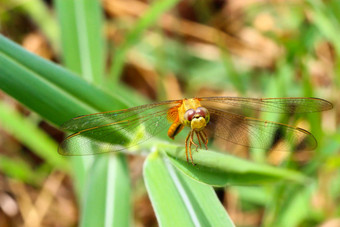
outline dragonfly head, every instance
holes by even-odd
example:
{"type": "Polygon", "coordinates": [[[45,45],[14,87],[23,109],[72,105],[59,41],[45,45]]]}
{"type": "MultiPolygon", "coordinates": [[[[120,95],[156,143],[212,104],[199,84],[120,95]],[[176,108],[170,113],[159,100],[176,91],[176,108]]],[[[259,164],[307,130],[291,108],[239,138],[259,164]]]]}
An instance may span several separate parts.
{"type": "Polygon", "coordinates": [[[194,130],[198,131],[202,130],[206,126],[210,119],[210,115],[207,109],[203,107],[199,107],[195,109],[197,110],[191,109],[187,110],[184,115],[184,123],[185,125],[190,127],[194,130]]]}

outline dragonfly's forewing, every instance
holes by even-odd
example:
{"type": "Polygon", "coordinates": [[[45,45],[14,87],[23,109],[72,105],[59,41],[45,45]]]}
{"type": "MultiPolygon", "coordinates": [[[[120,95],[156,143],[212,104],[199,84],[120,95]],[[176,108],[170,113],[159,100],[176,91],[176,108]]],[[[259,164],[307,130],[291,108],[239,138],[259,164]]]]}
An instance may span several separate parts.
{"type": "Polygon", "coordinates": [[[313,149],[317,146],[317,142],[312,134],[305,130],[300,128],[278,123],[251,118],[236,114],[211,108],[209,108],[210,116],[210,121],[207,126],[206,129],[209,135],[218,137],[232,143],[244,146],[266,150],[271,148],[276,142],[283,140],[286,142],[284,143],[280,143],[280,146],[275,147],[275,150],[288,151],[291,145],[306,149],[313,149]]]}
{"type": "Polygon", "coordinates": [[[161,132],[169,127],[170,123],[167,119],[167,115],[168,109],[177,104],[176,101],[167,101],[165,102],[145,105],[118,111],[112,111],[94,114],[86,115],[74,118],[62,125],[62,128],[75,133],[66,138],[61,144],[58,152],[64,155],[88,155],[122,150],[128,147],[134,146],[145,141],[161,132]]]}
{"type": "Polygon", "coordinates": [[[329,102],[325,100],[317,98],[253,98],[230,97],[205,97],[200,99],[203,106],[211,107],[217,109],[225,110],[230,108],[243,109],[247,109],[265,112],[280,113],[305,113],[318,112],[328,110],[333,108],[333,105],[329,102]]]}

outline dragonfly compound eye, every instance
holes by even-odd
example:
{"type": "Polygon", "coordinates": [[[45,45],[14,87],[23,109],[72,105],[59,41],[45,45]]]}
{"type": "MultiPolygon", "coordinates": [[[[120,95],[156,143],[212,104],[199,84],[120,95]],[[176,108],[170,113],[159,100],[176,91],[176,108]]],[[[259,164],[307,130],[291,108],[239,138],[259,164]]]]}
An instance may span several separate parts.
{"type": "Polygon", "coordinates": [[[186,111],[184,115],[184,119],[188,121],[191,121],[196,113],[195,110],[191,109],[190,109],[186,111]]]}
{"type": "Polygon", "coordinates": [[[196,110],[196,114],[200,115],[201,117],[205,118],[208,113],[208,110],[206,108],[202,107],[198,107],[196,110]]]}

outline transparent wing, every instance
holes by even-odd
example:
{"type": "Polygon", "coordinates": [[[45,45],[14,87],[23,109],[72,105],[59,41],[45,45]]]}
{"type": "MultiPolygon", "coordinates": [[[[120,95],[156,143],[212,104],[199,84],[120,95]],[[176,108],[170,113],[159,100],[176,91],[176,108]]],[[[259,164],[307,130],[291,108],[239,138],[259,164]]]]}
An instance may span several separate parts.
{"type": "Polygon", "coordinates": [[[277,142],[281,140],[287,141],[285,143],[281,143],[274,149],[277,150],[284,151],[289,150],[290,145],[298,146],[300,148],[309,149],[313,149],[317,146],[317,142],[312,134],[305,130],[300,128],[278,123],[251,118],[211,108],[209,108],[210,116],[210,121],[207,126],[206,129],[209,135],[218,137],[235,144],[261,149],[270,149],[277,142]]]}
{"type": "Polygon", "coordinates": [[[160,133],[170,125],[170,123],[167,118],[168,109],[172,106],[176,105],[176,101],[167,101],[165,102],[145,105],[118,111],[112,111],[94,114],[86,115],[72,119],[62,125],[62,128],[75,133],[67,137],[60,145],[58,152],[63,155],[88,155],[122,150],[128,147],[134,146],[147,140],[153,136],[160,133]]]}
{"type": "Polygon", "coordinates": [[[211,107],[217,109],[225,110],[229,108],[248,109],[266,112],[279,113],[301,113],[318,112],[328,110],[333,108],[333,104],[323,99],[315,98],[253,98],[231,97],[204,97],[200,98],[202,106],[211,107]]]}
{"type": "Polygon", "coordinates": [[[127,109],[97,113],[76,117],[64,123],[61,127],[64,130],[75,132],[91,128],[108,124],[125,120],[131,120],[149,114],[149,110],[153,111],[157,111],[158,106],[161,110],[163,106],[170,107],[176,104],[182,100],[168,100],[170,101],[165,101],[157,103],[143,105],[127,109]]]}

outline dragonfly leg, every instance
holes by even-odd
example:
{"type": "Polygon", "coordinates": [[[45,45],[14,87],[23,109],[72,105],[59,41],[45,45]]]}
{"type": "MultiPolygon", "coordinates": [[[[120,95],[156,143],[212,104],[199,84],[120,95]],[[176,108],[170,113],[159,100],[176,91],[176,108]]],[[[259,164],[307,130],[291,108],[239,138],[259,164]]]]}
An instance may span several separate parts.
{"type": "MultiPolygon", "coordinates": [[[[186,138],[185,142],[186,156],[187,162],[189,162],[188,157],[188,142],[191,132],[191,130],[186,138]]],[[[190,147],[190,142],[189,145],[190,147]]]]}
{"type": "Polygon", "coordinates": [[[191,161],[192,164],[195,165],[193,161],[193,159],[191,149],[192,144],[194,144],[196,146],[196,150],[198,145],[193,142],[193,135],[194,131],[192,130],[191,130],[186,138],[185,142],[186,152],[186,156],[187,162],[189,162],[188,155],[188,150],[189,152],[189,153],[191,161]]]}
{"type": "Polygon", "coordinates": [[[202,143],[203,141],[206,149],[207,151],[208,149],[207,145],[208,143],[208,138],[204,131],[200,131],[200,134],[199,135],[202,141],[202,143]]]}
{"type": "Polygon", "coordinates": [[[204,143],[205,143],[205,140],[201,132],[201,131],[196,134],[198,135],[200,140],[204,143]]]}
{"type": "Polygon", "coordinates": [[[189,146],[193,145],[196,147],[196,151],[197,153],[198,145],[194,142],[193,137],[194,133],[198,133],[194,131],[192,131],[191,134],[190,139],[190,143],[191,145],[189,146]]]}
{"type": "Polygon", "coordinates": [[[189,146],[189,152],[192,165],[195,165],[193,161],[191,147],[191,143],[189,146]]]}
{"type": "MultiPolygon", "coordinates": [[[[199,147],[202,148],[201,144],[200,133],[201,132],[196,132],[196,135],[199,143],[199,147]]],[[[203,140],[202,141],[203,143],[203,140]]]]}

